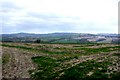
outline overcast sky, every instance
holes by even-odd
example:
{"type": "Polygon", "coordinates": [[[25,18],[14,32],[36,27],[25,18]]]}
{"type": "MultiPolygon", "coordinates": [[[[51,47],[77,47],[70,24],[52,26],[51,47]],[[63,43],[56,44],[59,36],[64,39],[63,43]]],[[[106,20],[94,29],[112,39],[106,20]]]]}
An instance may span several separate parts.
{"type": "Polygon", "coordinates": [[[0,0],[0,21],[2,28],[2,33],[17,33],[21,32],[34,33],[47,33],[62,32],[66,32],[85,33],[118,33],[118,1],[120,0],[0,0]]]}

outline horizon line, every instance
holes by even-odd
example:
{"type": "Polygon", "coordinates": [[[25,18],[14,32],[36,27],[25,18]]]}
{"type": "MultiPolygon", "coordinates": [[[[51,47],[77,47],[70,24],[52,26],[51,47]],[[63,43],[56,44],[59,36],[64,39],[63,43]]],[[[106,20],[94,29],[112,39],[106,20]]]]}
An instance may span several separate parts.
{"type": "Polygon", "coordinates": [[[82,34],[120,34],[120,33],[90,33],[84,32],[86,33],[80,32],[82,33],[74,32],[53,32],[49,33],[51,32],[47,33],[37,33],[31,32],[33,33],[29,32],[15,32],[11,33],[0,33],[1,34],[23,34],[21,33],[25,34],[23,33],[28,34],[48,34],[61,33],[69,33],[82,34]]]}

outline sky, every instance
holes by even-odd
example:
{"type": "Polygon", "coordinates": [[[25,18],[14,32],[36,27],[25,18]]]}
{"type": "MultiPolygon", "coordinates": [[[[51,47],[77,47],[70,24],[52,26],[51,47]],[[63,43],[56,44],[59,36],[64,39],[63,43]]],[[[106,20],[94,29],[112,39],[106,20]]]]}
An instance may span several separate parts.
{"type": "Polygon", "coordinates": [[[40,34],[47,33],[61,32],[76,33],[118,33],[118,1],[120,0],[0,0],[0,25],[2,29],[1,33],[7,33],[5,34],[12,33],[21,33],[19,32],[32,33],[40,34]]]}

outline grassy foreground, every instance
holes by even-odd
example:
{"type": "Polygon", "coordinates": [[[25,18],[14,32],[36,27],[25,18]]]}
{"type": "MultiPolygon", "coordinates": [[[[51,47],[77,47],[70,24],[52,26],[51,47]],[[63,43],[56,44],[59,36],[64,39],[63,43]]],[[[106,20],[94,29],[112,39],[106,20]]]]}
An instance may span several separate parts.
{"type": "Polygon", "coordinates": [[[119,60],[120,55],[119,50],[120,46],[116,44],[43,44],[25,43],[2,43],[0,44],[3,48],[3,54],[2,58],[3,66],[3,77],[6,78],[31,78],[37,80],[89,80],[93,79],[102,80],[116,80],[120,79],[120,58],[119,60]]]}

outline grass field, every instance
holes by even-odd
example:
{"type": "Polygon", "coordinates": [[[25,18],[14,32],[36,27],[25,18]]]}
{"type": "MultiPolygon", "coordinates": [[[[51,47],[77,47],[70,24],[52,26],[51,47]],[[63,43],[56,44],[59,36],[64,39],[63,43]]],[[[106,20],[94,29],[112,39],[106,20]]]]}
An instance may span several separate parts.
{"type": "Polygon", "coordinates": [[[120,46],[116,44],[71,44],[49,44],[21,43],[0,43],[0,44],[2,47],[2,61],[3,69],[2,67],[3,78],[31,78],[37,80],[89,80],[93,79],[100,80],[116,80],[120,79],[120,55],[119,50],[120,46]]]}

